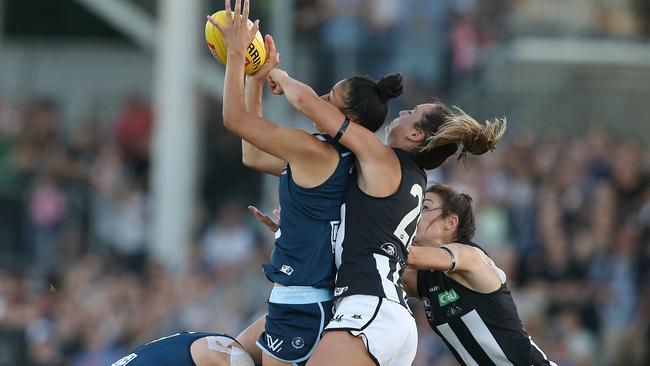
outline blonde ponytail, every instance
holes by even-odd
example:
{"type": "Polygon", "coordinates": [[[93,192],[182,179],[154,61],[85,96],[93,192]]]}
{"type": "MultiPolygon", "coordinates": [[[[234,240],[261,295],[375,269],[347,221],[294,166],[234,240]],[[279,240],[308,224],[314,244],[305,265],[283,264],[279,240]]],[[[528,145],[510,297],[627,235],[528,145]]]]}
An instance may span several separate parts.
{"type": "Polygon", "coordinates": [[[444,145],[453,144],[460,146],[460,153],[461,157],[468,153],[474,155],[480,155],[493,150],[504,134],[507,126],[507,122],[505,118],[496,118],[491,121],[487,121],[484,126],[478,122],[461,109],[457,107],[453,107],[453,112],[445,116],[445,121],[434,133],[426,138],[425,143],[419,148],[423,151],[428,151],[444,145]]]}

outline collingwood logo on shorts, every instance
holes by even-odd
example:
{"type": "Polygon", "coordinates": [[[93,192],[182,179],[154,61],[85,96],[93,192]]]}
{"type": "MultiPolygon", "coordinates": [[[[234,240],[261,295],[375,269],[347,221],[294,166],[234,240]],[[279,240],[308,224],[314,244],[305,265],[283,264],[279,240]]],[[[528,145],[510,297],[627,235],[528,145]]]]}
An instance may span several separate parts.
{"type": "Polygon", "coordinates": [[[281,346],[283,344],[283,340],[277,339],[274,340],[271,336],[267,334],[266,337],[267,346],[274,352],[278,352],[282,349],[281,346]]]}
{"type": "Polygon", "coordinates": [[[300,337],[295,337],[292,341],[292,346],[297,349],[299,349],[303,348],[305,344],[304,340],[300,337]]]}
{"type": "Polygon", "coordinates": [[[346,287],[336,287],[334,292],[334,296],[339,296],[344,293],[344,292],[348,290],[348,286],[344,286],[346,287]]]}
{"type": "Polygon", "coordinates": [[[293,272],[294,271],[292,267],[287,265],[282,265],[280,271],[290,276],[293,272]]]}

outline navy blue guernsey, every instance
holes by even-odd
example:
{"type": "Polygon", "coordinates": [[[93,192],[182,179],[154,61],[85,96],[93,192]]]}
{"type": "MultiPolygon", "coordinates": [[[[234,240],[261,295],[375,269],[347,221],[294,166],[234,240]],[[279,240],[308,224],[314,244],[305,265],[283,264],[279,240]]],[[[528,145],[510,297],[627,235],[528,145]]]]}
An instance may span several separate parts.
{"type": "Polygon", "coordinates": [[[190,347],[195,340],[202,338],[212,336],[220,336],[235,339],[227,335],[216,333],[188,332],[182,332],[158,339],[137,348],[133,352],[112,364],[114,366],[196,366],[191,356],[190,347]]]}
{"type": "Polygon", "coordinates": [[[303,188],[296,184],[292,178],[291,166],[287,166],[280,177],[279,198],[281,213],[279,228],[275,236],[276,240],[269,264],[263,265],[263,269],[269,281],[286,286],[307,286],[330,289],[334,287],[336,269],[334,262],[334,241],[340,219],[340,208],[354,162],[354,155],[328,135],[314,134],[318,139],[333,146],[339,154],[339,162],[333,174],[322,184],[313,188],[303,188]]]}

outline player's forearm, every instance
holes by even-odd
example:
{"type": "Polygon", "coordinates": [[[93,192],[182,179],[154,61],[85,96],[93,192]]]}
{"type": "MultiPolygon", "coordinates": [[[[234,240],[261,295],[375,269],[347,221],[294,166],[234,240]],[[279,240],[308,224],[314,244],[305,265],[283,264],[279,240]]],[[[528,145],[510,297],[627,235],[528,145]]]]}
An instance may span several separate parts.
{"type": "MultiPolygon", "coordinates": [[[[286,162],[261,150],[248,142],[242,139],[242,163],[249,168],[265,173],[276,175],[280,174],[286,162]]],[[[253,78],[247,78],[245,85],[245,105],[248,112],[262,118],[262,101],[264,81],[253,78]]]]}
{"type": "Polygon", "coordinates": [[[279,79],[278,82],[283,90],[286,97],[290,104],[309,118],[323,131],[334,137],[341,125],[342,119],[334,118],[329,118],[329,113],[323,113],[328,110],[321,105],[326,102],[322,101],[321,99],[311,87],[287,75],[279,79]]]}
{"type": "Polygon", "coordinates": [[[287,99],[292,106],[298,110],[304,113],[305,111],[306,104],[310,98],[318,98],[318,96],[312,88],[305,84],[285,74],[286,75],[277,81],[282,88],[287,99]]]}
{"type": "Polygon", "coordinates": [[[436,247],[425,247],[411,246],[409,250],[408,261],[407,263],[408,267],[416,269],[422,269],[443,271],[450,270],[452,263],[450,257],[444,250],[436,247]]]}
{"type": "Polygon", "coordinates": [[[237,134],[236,127],[237,121],[246,115],[246,111],[244,99],[244,64],[245,56],[243,52],[234,51],[228,50],[227,62],[224,85],[223,102],[223,122],[225,127],[232,132],[237,134]]]}
{"type": "Polygon", "coordinates": [[[247,111],[254,114],[259,117],[262,117],[262,101],[264,81],[251,78],[247,78],[245,86],[245,106],[247,111]]]}

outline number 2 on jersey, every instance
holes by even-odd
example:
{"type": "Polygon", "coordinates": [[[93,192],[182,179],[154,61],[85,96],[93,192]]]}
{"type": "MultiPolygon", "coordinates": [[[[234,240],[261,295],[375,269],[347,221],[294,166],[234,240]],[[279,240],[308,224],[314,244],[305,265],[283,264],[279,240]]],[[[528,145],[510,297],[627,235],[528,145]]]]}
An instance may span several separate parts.
{"type": "Polygon", "coordinates": [[[411,237],[406,231],[406,229],[412,222],[417,220],[419,222],[421,212],[421,208],[423,197],[423,187],[418,184],[414,184],[411,189],[410,192],[411,195],[417,198],[417,207],[407,213],[401,221],[393,233],[404,245],[408,249],[417,231],[417,225],[411,237]]]}

